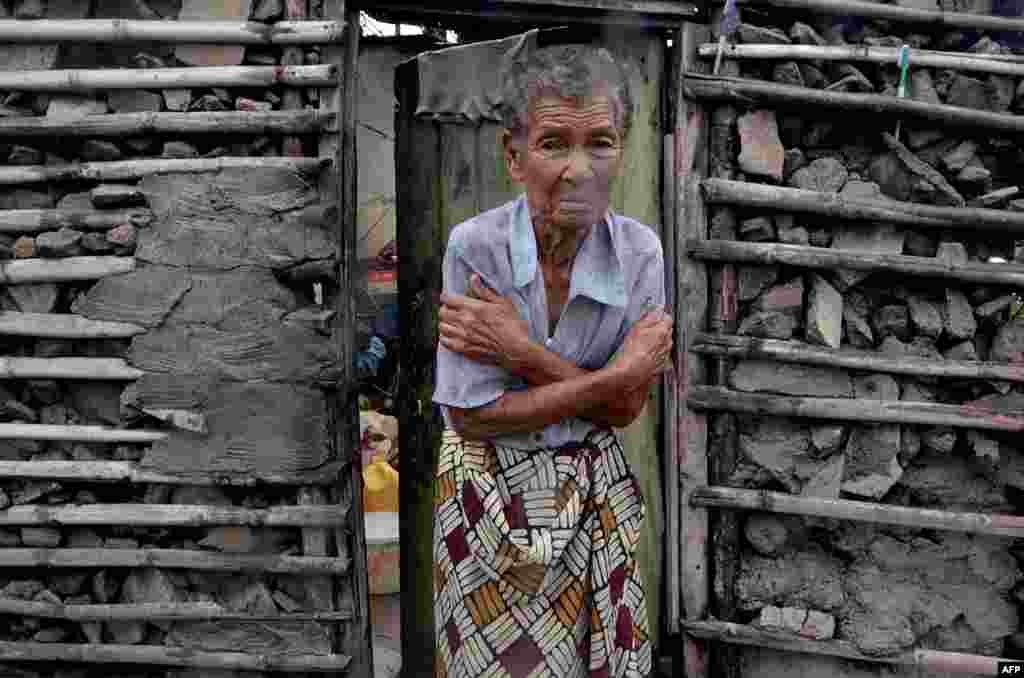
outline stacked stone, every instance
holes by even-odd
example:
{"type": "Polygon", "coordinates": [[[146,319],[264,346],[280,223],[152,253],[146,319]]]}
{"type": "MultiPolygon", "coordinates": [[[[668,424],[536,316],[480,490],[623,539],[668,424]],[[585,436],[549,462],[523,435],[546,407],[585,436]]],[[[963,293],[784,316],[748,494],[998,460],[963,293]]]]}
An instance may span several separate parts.
{"type": "MultiPolygon", "coordinates": [[[[1024,653],[1018,643],[1019,555],[1005,539],[866,524],[754,515],[747,522],[735,599],[752,623],[819,639],[846,639],[864,653],[880,656],[915,647],[1005,656],[1024,653]]],[[[1024,450],[1017,436],[940,426],[877,425],[738,416],[738,465],[728,484],[827,498],[840,498],[959,511],[1024,513],[1024,450]]],[[[1013,290],[852,271],[817,272],[781,266],[738,266],[739,335],[797,341],[838,349],[856,348],[886,355],[1014,363],[1024,355],[1024,318],[1013,290]]],[[[876,200],[898,200],[949,206],[977,205],[1021,211],[1024,201],[1011,200],[1021,158],[1013,140],[904,121],[898,142],[893,136],[896,120],[804,111],[745,110],[738,116],[738,179],[876,200]]],[[[841,221],[814,215],[736,209],[736,239],[935,258],[949,262],[1024,261],[1012,237],[995,232],[918,230],[885,223],[841,221]]],[[[727,386],[740,391],[782,395],[947,403],[1007,411],[1024,410],[1024,386],[1003,382],[956,381],[747,360],[731,370],[727,386]]],[[[911,32],[912,26],[867,20],[839,25],[777,14],[778,25],[740,25],[740,43],[901,46],[995,54],[1007,51],[988,35],[911,32]]],[[[895,94],[896,66],[806,61],[777,63],[747,59],[737,66],[744,77],[834,91],[895,94]]],[[[1006,113],[1024,109],[1024,79],[912,67],[910,95],[913,99],[1006,113]]],[[[855,665],[827,658],[787,656],[783,665],[806,664],[806,675],[862,675],[855,665]]],[[[768,676],[781,672],[784,661],[771,652],[748,651],[743,675],[768,676]]]]}

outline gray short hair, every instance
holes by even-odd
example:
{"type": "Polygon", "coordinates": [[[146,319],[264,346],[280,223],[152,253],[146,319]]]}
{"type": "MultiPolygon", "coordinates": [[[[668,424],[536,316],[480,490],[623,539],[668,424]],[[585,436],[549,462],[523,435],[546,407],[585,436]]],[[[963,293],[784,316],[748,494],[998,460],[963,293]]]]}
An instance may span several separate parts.
{"type": "Polygon", "coordinates": [[[504,126],[515,134],[525,132],[530,96],[545,95],[572,97],[605,94],[612,100],[617,121],[624,135],[628,134],[632,121],[634,108],[628,75],[623,67],[606,48],[586,45],[558,45],[539,49],[531,53],[525,60],[512,63],[503,74],[502,101],[499,108],[504,126]]]}

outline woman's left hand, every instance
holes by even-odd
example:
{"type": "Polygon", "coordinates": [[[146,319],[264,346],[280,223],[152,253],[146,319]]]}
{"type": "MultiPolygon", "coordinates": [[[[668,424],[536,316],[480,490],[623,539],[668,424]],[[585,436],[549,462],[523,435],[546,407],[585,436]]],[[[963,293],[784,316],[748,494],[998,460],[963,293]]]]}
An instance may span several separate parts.
{"type": "Polygon", "coordinates": [[[528,322],[520,317],[517,308],[509,298],[500,295],[484,286],[478,274],[472,274],[468,292],[473,296],[442,294],[439,315],[440,344],[446,348],[481,363],[497,365],[509,369],[521,361],[530,343],[528,322]]]}

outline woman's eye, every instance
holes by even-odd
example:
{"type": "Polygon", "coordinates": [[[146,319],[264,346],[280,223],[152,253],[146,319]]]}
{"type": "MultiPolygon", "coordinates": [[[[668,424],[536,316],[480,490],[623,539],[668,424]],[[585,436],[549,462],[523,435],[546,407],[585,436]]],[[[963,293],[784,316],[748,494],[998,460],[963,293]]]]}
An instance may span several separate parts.
{"type": "Polygon", "coordinates": [[[543,150],[556,150],[561,148],[562,144],[560,140],[556,139],[546,139],[541,142],[540,147],[543,150]]]}
{"type": "Polygon", "coordinates": [[[613,139],[605,137],[597,139],[593,142],[595,146],[602,148],[615,148],[615,143],[613,139]]]}

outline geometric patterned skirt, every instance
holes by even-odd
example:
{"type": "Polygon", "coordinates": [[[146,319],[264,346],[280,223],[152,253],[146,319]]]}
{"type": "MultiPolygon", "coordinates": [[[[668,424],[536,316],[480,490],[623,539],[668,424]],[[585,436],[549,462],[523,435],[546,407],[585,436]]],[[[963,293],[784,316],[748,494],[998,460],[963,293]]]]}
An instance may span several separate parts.
{"type": "Polygon", "coordinates": [[[443,433],[435,489],[433,556],[434,568],[435,678],[647,678],[651,670],[651,643],[643,588],[635,554],[645,509],[641,492],[614,433],[595,430],[584,441],[559,447],[527,450],[464,440],[450,429],[443,433]]]}

